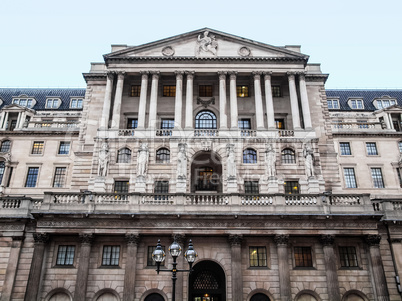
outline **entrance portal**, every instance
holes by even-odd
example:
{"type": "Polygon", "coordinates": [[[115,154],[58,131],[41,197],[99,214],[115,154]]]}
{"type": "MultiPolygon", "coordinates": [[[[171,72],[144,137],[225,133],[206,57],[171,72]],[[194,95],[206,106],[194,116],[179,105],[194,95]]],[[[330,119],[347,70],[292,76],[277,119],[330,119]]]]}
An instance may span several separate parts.
{"type": "Polygon", "coordinates": [[[226,301],[226,284],[225,275],[223,270],[217,263],[210,261],[203,261],[196,264],[193,269],[195,270],[190,274],[189,287],[189,301],[226,301]]]}

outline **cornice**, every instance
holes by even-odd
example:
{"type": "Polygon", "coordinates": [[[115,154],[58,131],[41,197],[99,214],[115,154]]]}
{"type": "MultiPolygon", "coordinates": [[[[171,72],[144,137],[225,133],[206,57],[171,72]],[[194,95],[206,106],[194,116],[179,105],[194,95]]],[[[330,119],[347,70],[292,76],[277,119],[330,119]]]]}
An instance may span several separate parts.
{"type": "Polygon", "coordinates": [[[33,135],[48,136],[56,136],[61,135],[65,136],[67,132],[70,135],[78,136],[79,134],[79,128],[76,129],[78,130],[71,131],[73,130],[69,129],[65,131],[24,131],[0,131],[0,137],[5,136],[29,136],[35,134],[33,135]]]}
{"type": "Polygon", "coordinates": [[[373,137],[379,137],[377,136],[386,137],[395,137],[400,139],[402,136],[402,132],[386,133],[379,133],[381,132],[373,133],[367,133],[359,132],[361,133],[355,132],[342,133],[336,132],[332,132],[332,135],[335,136],[340,136],[344,137],[345,136],[354,136],[373,137]]]}
{"type": "Polygon", "coordinates": [[[99,80],[106,81],[107,77],[107,73],[106,72],[104,73],[83,73],[83,76],[86,82],[88,82],[88,80],[99,80]]]}

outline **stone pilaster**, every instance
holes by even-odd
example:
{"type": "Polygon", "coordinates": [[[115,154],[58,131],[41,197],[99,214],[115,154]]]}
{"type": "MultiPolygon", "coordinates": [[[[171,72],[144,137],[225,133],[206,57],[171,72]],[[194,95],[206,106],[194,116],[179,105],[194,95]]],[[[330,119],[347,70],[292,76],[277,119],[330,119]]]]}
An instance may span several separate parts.
{"type": "Polygon", "coordinates": [[[102,129],[108,129],[109,120],[111,103],[113,86],[114,76],[114,72],[108,72],[107,75],[107,79],[105,93],[103,107],[101,120],[100,127],[102,129]]]}
{"type": "Polygon", "coordinates": [[[379,235],[367,235],[365,238],[366,242],[369,246],[369,250],[371,261],[375,288],[377,295],[377,301],[388,301],[390,300],[385,276],[384,267],[383,268],[379,244],[380,246],[381,236],[379,235]]]}
{"type": "Polygon", "coordinates": [[[242,277],[241,258],[241,244],[243,239],[242,235],[229,235],[229,242],[231,246],[231,257],[232,289],[232,301],[243,301],[243,281],[242,277]]]}
{"type": "Polygon", "coordinates": [[[256,123],[257,129],[264,129],[264,120],[263,115],[264,117],[263,110],[262,96],[261,87],[261,76],[262,72],[253,72],[254,81],[255,101],[255,105],[256,123]]]}
{"type": "MultiPolygon", "coordinates": [[[[173,234],[172,236],[173,240],[177,242],[182,248],[182,254],[177,258],[178,268],[178,269],[182,269],[185,270],[189,268],[184,258],[184,253],[186,249],[185,242],[185,235],[181,234],[173,234]]],[[[177,273],[176,288],[176,300],[184,300],[183,296],[184,286],[184,275],[183,271],[182,273],[177,273]]],[[[187,272],[185,275],[188,276],[187,272]]]]}
{"type": "Polygon", "coordinates": [[[227,72],[221,71],[218,72],[219,78],[219,101],[220,121],[220,129],[227,129],[227,118],[226,109],[227,105],[226,104],[227,100],[226,93],[226,78],[227,72]]]}
{"type": "Polygon", "coordinates": [[[123,86],[124,82],[125,72],[118,72],[117,75],[117,79],[116,90],[115,94],[113,111],[112,120],[112,128],[115,129],[119,129],[120,125],[121,111],[121,105],[123,93],[123,86]]]}
{"type": "Polygon", "coordinates": [[[299,130],[301,129],[300,120],[300,115],[296,88],[295,79],[295,74],[290,72],[288,72],[288,76],[289,86],[290,97],[291,109],[293,126],[294,130],[299,130]]]}
{"type": "Polygon", "coordinates": [[[74,300],[86,300],[86,293],[88,277],[91,248],[92,243],[95,236],[91,233],[89,234],[80,234],[79,236],[81,243],[80,249],[79,260],[77,268],[77,277],[75,291],[74,296],[74,300]]]}
{"type": "Polygon", "coordinates": [[[182,128],[182,108],[183,88],[183,76],[184,72],[180,71],[175,71],[176,77],[176,86],[175,107],[175,113],[174,118],[175,124],[175,128],[180,129],[182,128]]]}
{"type": "Polygon", "coordinates": [[[42,278],[42,268],[46,245],[49,240],[49,233],[34,233],[33,235],[35,246],[34,244],[34,248],[32,260],[29,277],[28,279],[27,288],[25,296],[25,300],[37,300],[40,290],[40,285],[42,278]]]}
{"type": "Polygon", "coordinates": [[[304,127],[306,129],[312,129],[311,116],[308,98],[308,96],[305,79],[305,74],[303,73],[299,75],[299,80],[300,94],[302,109],[303,113],[304,127]]]}
{"type": "Polygon", "coordinates": [[[291,301],[291,294],[290,275],[289,270],[290,268],[288,262],[288,249],[289,235],[285,235],[282,234],[274,236],[274,240],[277,245],[278,261],[279,274],[280,294],[280,301],[291,301]]]}
{"type": "Polygon", "coordinates": [[[238,114],[237,93],[237,87],[236,80],[237,72],[233,71],[231,71],[230,73],[229,71],[230,79],[230,108],[231,128],[233,129],[237,129],[238,127],[238,114]]]}
{"type": "Polygon", "coordinates": [[[151,72],[152,76],[151,91],[150,99],[149,118],[148,126],[151,130],[156,128],[157,116],[157,109],[158,91],[159,73],[160,72],[156,71],[155,72],[151,72]]]}
{"type": "Polygon", "coordinates": [[[146,110],[147,97],[148,83],[148,76],[149,72],[147,71],[141,71],[141,86],[139,103],[138,116],[138,129],[143,129],[145,128],[146,110]]]}
{"type": "Polygon", "coordinates": [[[328,299],[332,301],[340,301],[341,299],[339,288],[339,284],[337,272],[336,262],[336,258],[334,248],[334,244],[335,236],[331,235],[323,235],[320,237],[320,241],[323,246],[324,258],[325,262],[326,274],[328,286],[328,299]]]}
{"type": "Polygon", "coordinates": [[[267,117],[268,129],[272,129],[271,130],[275,129],[275,122],[274,111],[273,100],[272,91],[271,76],[272,72],[264,72],[264,76],[265,96],[267,115],[267,117]]]}
{"type": "Polygon", "coordinates": [[[13,236],[12,241],[11,248],[6,271],[6,275],[2,289],[1,301],[7,301],[11,300],[11,297],[14,285],[17,269],[19,261],[21,248],[24,238],[23,236],[13,236]]]}
{"type": "Polygon", "coordinates": [[[193,86],[194,72],[190,71],[185,71],[187,80],[186,87],[186,97],[185,124],[185,128],[188,129],[192,129],[193,127],[193,86]]]}
{"type": "Polygon", "coordinates": [[[125,237],[127,244],[127,257],[125,269],[124,284],[124,288],[123,301],[130,301],[134,300],[135,296],[135,289],[136,271],[137,253],[138,245],[140,241],[140,237],[138,234],[128,233],[125,237]]]}

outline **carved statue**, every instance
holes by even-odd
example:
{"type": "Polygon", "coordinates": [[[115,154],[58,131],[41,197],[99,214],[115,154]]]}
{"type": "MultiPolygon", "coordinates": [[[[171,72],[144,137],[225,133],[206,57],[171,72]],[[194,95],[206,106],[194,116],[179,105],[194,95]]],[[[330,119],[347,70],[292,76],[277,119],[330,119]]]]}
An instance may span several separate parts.
{"type": "Polygon", "coordinates": [[[272,144],[270,143],[266,145],[265,156],[266,170],[268,177],[275,177],[276,175],[276,154],[275,149],[274,149],[272,144]]]}
{"type": "Polygon", "coordinates": [[[227,174],[228,180],[237,178],[236,177],[236,166],[234,148],[234,144],[227,144],[226,148],[227,154],[227,174]]]}
{"type": "Polygon", "coordinates": [[[202,38],[200,34],[198,37],[196,49],[196,56],[200,55],[201,51],[206,52],[210,52],[214,55],[216,56],[217,52],[217,47],[218,45],[215,39],[215,35],[208,36],[209,32],[210,31],[205,31],[202,38]]]}
{"type": "Polygon", "coordinates": [[[148,147],[147,143],[142,143],[138,151],[137,170],[137,176],[142,176],[142,177],[146,176],[148,163],[149,153],[148,147]]]}
{"type": "Polygon", "coordinates": [[[186,148],[186,144],[184,143],[180,143],[179,145],[178,160],[177,171],[177,175],[178,179],[186,179],[187,171],[187,161],[186,148]]]}
{"type": "Polygon", "coordinates": [[[304,148],[303,151],[303,155],[305,159],[305,170],[307,177],[314,177],[314,158],[313,151],[310,144],[306,143],[304,148]]]}
{"type": "Polygon", "coordinates": [[[105,142],[104,142],[101,147],[101,148],[99,152],[99,157],[98,172],[98,176],[102,176],[103,177],[107,176],[108,167],[109,159],[109,153],[108,144],[105,142]]]}

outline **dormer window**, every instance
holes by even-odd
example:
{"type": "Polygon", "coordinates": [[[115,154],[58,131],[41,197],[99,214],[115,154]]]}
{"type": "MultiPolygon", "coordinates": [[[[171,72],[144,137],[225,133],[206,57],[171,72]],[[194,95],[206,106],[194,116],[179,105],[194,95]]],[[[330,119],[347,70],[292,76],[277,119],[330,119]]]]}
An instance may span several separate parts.
{"type": "Polygon", "coordinates": [[[81,109],[83,106],[83,99],[81,98],[72,98],[70,102],[70,108],[74,108],[81,109]]]}
{"type": "Polygon", "coordinates": [[[377,109],[381,109],[386,108],[390,106],[396,105],[397,103],[396,99],[375,99],[373,103],[377,109]]]}
{"type": "Polygon", "coordinates": [[[348,102],[351,109],[355,109],[359,110],[360,109],[364,109],[363,102],[363,100],[361,99],[350,99],[349,102],[348,102]]]}
{"type": "Polygon", "coordinates": [[[335,99],[328,99],[327,101],[328,109],[339,109],[339,100],[335,99]]]}
{"type": "Polygon", "coordinates": [[[46,101],[46,109],[55,109],[59,108],[61,104],[61,100],[58,98],[47,98],[46,101]]]}
{"type": "Polygon", "coordinates": [[[25,107],[29,108],[33,107],[35,103],[33,98],[13,98],[13,99],[12,103],[15,104],[25,107]]]}

